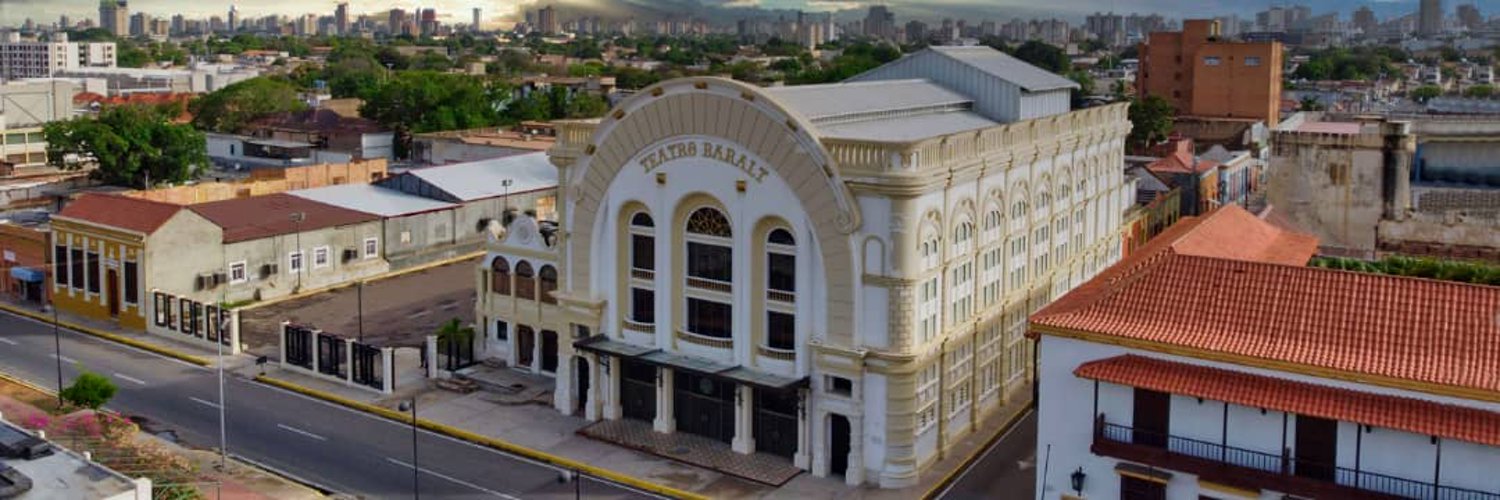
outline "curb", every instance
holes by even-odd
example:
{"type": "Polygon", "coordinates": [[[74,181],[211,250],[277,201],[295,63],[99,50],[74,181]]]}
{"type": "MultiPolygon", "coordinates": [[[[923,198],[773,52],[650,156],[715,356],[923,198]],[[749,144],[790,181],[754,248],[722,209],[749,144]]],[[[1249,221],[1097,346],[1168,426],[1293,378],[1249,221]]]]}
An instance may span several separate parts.
{"type": "Polygon", "coordinates": [[[0,372],[0,380],[22,386],[49,396],[56,396],[57,392],[49,388],[45,388],[28,381],[4,372],[0,372]]]}
{"type": "Polygon", "coordinates": [[[1034,401],[1022,407],[997,429],[994,434],[985,440],[983,445],[978,447],[955,468],[947,473],[921,496],[921,500],[933,500],[959,476],[964,471],[969,470],[980,457],[996,443],[1029,413],[1035,410],[1035,403],[1034,401]]]}
{"type": "MultiPolygon", "coordinates": [[[[213,363],[201,357],[154,344],[59,319],[56,324],[60,327],[157,354],[200,366],[209,366],[213,363]]],[[[54,324],[51,316],[15,307],[8,304],[0,304],[0,310],[19,315],[48,324],[54,324]]]]}
{"type": "MultiPolygon", "coordinates": [[[[655,483],[577,461],[453,427],[423,419],[416,419],[416,426],[426,430],[556,466],[582,472],[639,490],[669,497],[687,500],[708,500],[710,497],[655,483]]],[[[294,383],[264,375],[257,375],[254,380],[261,383],[382,417],[402,423],[412,423],[413,418],[408,414],[305,387],[294,383]]]]}
{"type": "Polygon", "coordinates": [[[484,256],[488,252],[485,250],[461,255],[422,264],[417,266],[388,272],[360,280],[356,280],[316,289],[305,290],[294,294],[244,305],[234,310],[244,312],[331,291],[338,290],[355,286],[360,282],[372,283],[401,276],[484,256]]]}

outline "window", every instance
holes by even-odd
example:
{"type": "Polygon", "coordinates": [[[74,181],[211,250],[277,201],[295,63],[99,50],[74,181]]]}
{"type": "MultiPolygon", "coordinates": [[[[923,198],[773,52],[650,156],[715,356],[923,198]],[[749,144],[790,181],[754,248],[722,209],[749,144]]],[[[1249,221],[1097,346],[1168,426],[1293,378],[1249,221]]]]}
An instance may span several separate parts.
{"type": "Polygon", "coordinates": [[[491,291],[496,294],[503,295],[509,295],[511,288],[511,278],[509,264],[503,257],[496,256],[492,262],[491,269],[491,291]]]}
{"type": "Polygon", "coordinates": [[[131,305],[138,305],[139,289],[138,263],[134,261],[127,261],[123,263],[123,303],[131,305]]]}
{"type": "Polygon", "coordinates": [[[378,257],[378,238],[366,238],[363,243],[363,258],[368,259],[378,257]]]}
{"type": "Polygon", "coordinates": [[[1261,58],[1258,56],[1247,56],[1244,60],[1245,66],[1256,67],[1261,66],[1261,58]]]}
{"type": "Polygon", "coordinates": [[[947,357],[949,363],[947,380],[950,382],[946,392],[949,398],[948,416],[953,418],[969,408],[971,400],[971,374],[973,354],[972,342],[966,341],[959,343],[951,349],[947,357]]]}
{"type": "Polygon", "coordinates": [[[727,304],[690,297],[687,300],[687,327],[689,332],[695,334],[703,336],[726,339],[732,337],[732,307],[727,304]]]}
{"type": "Polygon", "coordinates": [[[717,245],[694,242],[689,242],[687,246],[688,252],[688,273],[689,277],[707,279],[727,283],[732,282],[732,249],[728,246],[717,245]]]}
{"type": "Polygon", "coordinates": [[[795,349],[795,319],[794,315],[773,311],[767,311],[767,348],[789,351],[795,349]]]}
{"type": "Polygon", "coordinates": [[[1006,315],[1008,321],[1005,344],[1006,344],[1006,377],[1005,381],[1007,385],[1020,378],[1026,371],[1026,343],[1025,332],[1027,315],[1020,306],[1006,315]]]}
{"type": "Polygon", "coordinates": [[[100,269],[99,254],[96,252],[88,252],[86,258],[86,271],[87,289],[89,293],[100,293],[100,269]]]}
{"type": "Polygon", "coordinates": [[[631,273],[634,275],[639,274],[646,279],[650,278],[655,268],[654,240],[654,221],[648,213],[638,212],[631,217],[630,229],[631,269],[638,271],[646,271],[646,273],[631,273]]]}
{"type": "Polygon", "coordinates": [[[1010,288],[1018,290],[1024,288],[1026,284],[1028,255],[1027,250],[1027,239],[1025,234],[1010,238],[1010,288]]]}
{"type": "Polygon", "coordinates": [[[770,232],[767,238],[768,258],[768,270],[767,285],[768,289],[788,293],[794,293],[796,289],[795,284],[796,270],[795,241],[790,232],[784,229],[777,229],[770,232]]]}
{"type": "Polygon", "coordinates": [[[178,319],[177,330],[182,333],[189,334],[193,333],[192,327],[193,319],[191,315],[192,305],[192,301],[185,298],[178,299],[178,319]]]}
{"type": "Polygon", "coordinates": [[[288,273],[293,274],[302,272],[303,268],[303,253],[300,251],[290,252],[288,258],[288,273]]]}
{"type": "Polygon", "coordinates": [[[497,341],[504,341],[508,340],[508,323],[504,321],[496,321],[495,326],[495,335],[497,341]]]}
{"type": "Polygon", "coordinates": [[[404,231],[400,233],[399,240],[401,244],[407,244],[411,243],[411,235],[410,231],[404,231]]]}
{"type": "Polygon", "coordinates": [[[171,323],[171,310],[172,298],[168,295],[161,292],[153,292],[153,302],[154,324],[158,327],[170,327],[171,323]]]}
{"type": "Polygon", "coordinates": [[[556,304],[557,300],[553,295],[558,286],[558,278],[556,269],[553,266],[545,265],[540,268],[539,275],[539,299],[542,303],[549,304],[556,304]]]}
{"type": "Polygon", "coordinates": [[[204,309],[203,304],[195,301],[191,303],[191,316],[192,314],[191,326],[194,336],[203,337],[206,332],[205,324],[208,320],[204,313],[204,309]]]}
{"type": "Polygon", "coordinates": [[[243,283],[248,281],[247,268],[247,264],[244,260],[239,262],[231,263],[229,267],[229,279],[231,283],[243,283]]]}
{"type": "Polygon", "coordinates": [[[655,303],[654,290],[634,287],[631,290],[631,298],[630,321],[644,325],[654,325],[655,303]]]}
{"type": "Polygon", "coordinates": [[[70,284],[69,274],[66,267],[58,267],[67,265],[68,259],[68,250],[66,246],[62,245],[54,245],[53,265],[52,272],[54,276],[54,283],[65,287],[70,284]]]}
{"type": "Polygon", "coordinates": [[[205,326],[206,338],[211,341],[219,341],[219,329],[221,321],[219,321],[219,315],[215,306],[204,306],[205,326]]]}
{"type": "Polygon", "coordinates": [[[968,319],[972,311],[973,273],[972,262],[967,260],[953,266],[951,273],[951,319],[954,324],[968,319]]]}
{"type": "Polygon", "coordinates": [[[939,377],[940,366],[934,362],[929,366],[918,372],[917,389],[916,434],[920,435],[934,427],[937,422],[937,405],[939,394],[939,377]]]}
{"type": "Polygon", "coordinates": [[[520,299],[531,300],[535,300],[535,284],[534,271],[531,265],[525,261],[521,261],[516,264],[515,271],[515,296],[520,299]]]}
{"type": "Polygon", "coordinates": [[[928,272],[930,276],[919,283],[917,312],[919,323],[919,341],[924,343],[930,341],[936,337],[940,330],[940,294],[941,266],[940,257],[941,251],[938,238],[934,235],[930,235],[920,246],[920,257],[924,271],[928,272]]]}
{"type": "Polygon", "coordinates": [[[1207,66],[1219,66],[1223,60],[1218,56],[1205,56],[1204,59],[1204,64],[1207,66]]]}
{"type": "Polygon", "coordinates": [[[825,375],[825,382],[826,392],[830,394],[847,397],[852,396],[853,390],[853,384],[851,379],[833,375],[825,375]]]}
{"type": "Polygon", "coordinates": [[[978,360],[979,364],[977,385],[980,398],[984,398],[998,390],[1000,379],[1000,339],[1004,321],[1002,316],[977,332],[978,338],[978,360]]]}
{"type": "Polygon", "coordinates": [[[1166,500],[1165,484],[1130,476],[1120,475],[1120,490],[1119,499],[1124,500],[1166,500]]]}
{"type": "Polygon", "coordinates": [[[321,246],[314,249],[314,268],[323,268],[329,266],[329,247],[325,246],[321,246]]]}

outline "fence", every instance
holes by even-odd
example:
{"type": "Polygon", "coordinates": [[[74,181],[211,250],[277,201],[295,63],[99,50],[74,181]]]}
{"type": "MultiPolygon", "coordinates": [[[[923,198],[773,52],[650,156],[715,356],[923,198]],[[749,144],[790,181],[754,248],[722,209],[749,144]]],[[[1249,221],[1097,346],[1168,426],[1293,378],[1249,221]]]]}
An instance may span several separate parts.
{"type": "Polygon", "coordinates": [[[369,389],[388,394],[392,392],[395,378],[394,348],[373,346],[304,326],[283,322],[279,339],[280,367],[321,378],[340,381],[350,386],[369,389]]]}

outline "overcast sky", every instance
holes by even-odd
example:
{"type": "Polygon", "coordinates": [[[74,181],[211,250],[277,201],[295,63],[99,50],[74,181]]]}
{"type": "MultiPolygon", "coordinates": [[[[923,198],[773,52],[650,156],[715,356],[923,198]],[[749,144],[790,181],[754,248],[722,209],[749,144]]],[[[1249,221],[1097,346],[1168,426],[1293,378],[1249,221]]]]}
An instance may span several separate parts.
{"type": "MultiPolygon", "coordinates": [[[[614,10],[625,2],[649,5],[691,3],[739,8],[755,7],[820,11],[851,9],[865,10],[871,4],[888,4],[896,12],[898,24],[913,18],[929,19],[945,17],[1005,20],[1014,17],[1056,16],[1075,20],[1095,10],[1125,12],[1156,12],[1172,18],[1232,13],[1249,14],[1273,4],[1289,4],[1294,2],[1282,0],[1005,0],[580,0],[544,0],[548,3],[601,6],[601,10],[614,10]]],[[[520,8],[534,8],[538,0],[349,0],[355,13],[381,11],[396,7],[412,10],[418,7],[435,7],[448,22],[468,22],[471,8],[481,8],[487,25],[514,19],[520,8]]],[[[96,17],[98,0],[0,0],[0,25],[16,25],[28,18],[47,23],[56,22],[59,15],[66,14],[76,20],[96,17]]],[[[166,18],[179,13],[192,17],[225,16],[231,2],[220,0],[130,0],[130,9],[166,18]]],[[[246,18],[273,13],[295,15],[309,13],[330,14],[339,0],[242,0],[234,3],[246,18]]],[[[1316,12],[1339,11],[1347,18],[1349,11],[1360,5],[1372,5],[1382,16],[1414,11],[1417,0],[1302,0],[1296,3],[1310,4],[1316,12]]],[[[1493,15],[1500,7],[1500,0],[1444,0],[1445,7],[1451,10],[1454,4],[1476,2],[1486,15],[1493,15]]]]}

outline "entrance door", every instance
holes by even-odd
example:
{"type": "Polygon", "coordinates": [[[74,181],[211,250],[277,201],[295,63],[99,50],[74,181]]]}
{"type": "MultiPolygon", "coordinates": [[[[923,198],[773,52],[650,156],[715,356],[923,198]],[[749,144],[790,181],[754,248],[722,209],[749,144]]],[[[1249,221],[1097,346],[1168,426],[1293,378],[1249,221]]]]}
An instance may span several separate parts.
{"type": "Polygon", "coordinates": [[[790,458],[796,453],[797,443],[798,409],[798,393],[795,389],[786,391],[775,391],[755,389],[755,406],[753,416],[754,441],[757,451],[769,453],[790,458]]]}
{"type": "Polygon", "coordinates": [[[577,391],[575,399],[577,402],[575,409],[576,414],[581,417],[586,415],[586,406],[588,403],[588,393],[590,386],[590,380],[589,365],[587,359],[580,357],[576,358],[576,368],[573,373],[576,378],[576,389],[577,391]]]}
{"type": "Polygon", "coordinates": [[[1133,426],[1133,444],[1164,448],[1168,447],[1168,438],[1170,407],[1170,394],[1138,388],[1134,388],[1133,426]]]}
{"type": "Polygon", "coordinates": [[[516,350],[517,366],[530,368],[532,366],[534,354],[535,338],[535,333],[529,326],[519,325],[517,329],[516,350]]]}
{"type": "Polygon", "coordinates": [[[734,413],[736,384],[684,371],[675,371],[674,376],[674,414],[677,430],[710,438],[728,443],[733,441],[735,424],[734,413]]]}
{"type": "Polygon", "coordinates": [[[1337,446],[1337,421],[1301,415],[1297,415],[1295,438],[1295,457],[1296,461],[1295,476],[1330,481],[1334,481],[1337,446]]]}
{"type": "Polygon", "coordinates": [[[621,376],[620,399],[623,417],[651,422],[655,418],[657,386],[656,388],[657,368],[646,364],[622,360],[612,368],[621,370],[621,376]]]}
{"type": "Polygon", "coordinates": [[[110,316],[116,319],[120,314],[121,306],[119,288],[119,278],[117,270],[109,269],[106,273],[106,290],[110,316]]]}
{"type": "Polygon", "coordinates": [[[851,428],[848,418],[842,415],[832,414],[830,417],[829,476],[845,476],[848,468],[848,460],[850,452],[851,428]]]}
{"type": "Polygon", "coordinates": [[[558,365],[558,336],[556,332],[549,330],[543,330],[541,333],[541,371],[551,373],[556,373],[558,365]]]}

